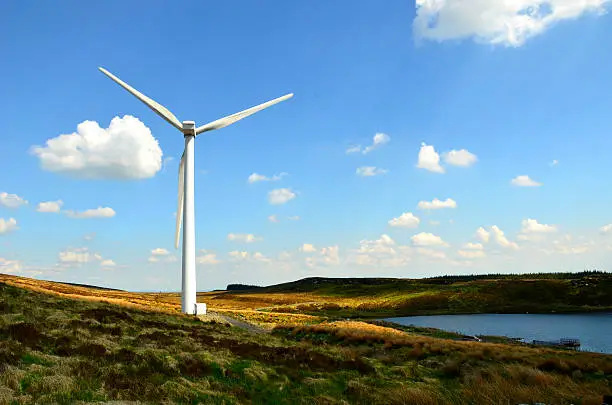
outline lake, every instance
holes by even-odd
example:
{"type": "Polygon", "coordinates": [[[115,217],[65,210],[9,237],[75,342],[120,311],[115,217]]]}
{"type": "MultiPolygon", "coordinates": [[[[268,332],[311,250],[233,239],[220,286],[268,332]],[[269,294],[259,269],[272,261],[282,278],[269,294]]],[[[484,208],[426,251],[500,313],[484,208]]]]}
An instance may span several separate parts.
{"type": "Polygon", "coordinates": [[[528,342],[535,340],[557,340],[561,338],[576,338],[581,340],[580,350],[612,354],[612,313],[582,313],[580,314],[488,314],[420,316],[389,318],[383,319],[403,325],[411,325],[436,328],[468,335],[491,335],[523,338],[528,342]]]}

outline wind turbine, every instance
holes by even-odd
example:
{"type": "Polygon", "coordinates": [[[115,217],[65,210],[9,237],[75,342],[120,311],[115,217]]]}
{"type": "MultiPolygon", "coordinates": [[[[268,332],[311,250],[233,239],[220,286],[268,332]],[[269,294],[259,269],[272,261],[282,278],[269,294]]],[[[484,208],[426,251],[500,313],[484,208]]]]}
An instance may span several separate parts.
{"type": "Polygon", "coordinates": [[[133,88],[103,68],[99,67],[102,72],[145,104],[166,121],[184,134],[185,148],[179,164],[178,193],[178,206],[176,218],[175,243],[175,248],[178,249],[180,229],[183,221],[182,270],[182,313],[193,314],[207,313],[205,304],[198,304],[196,300],[195,216],[194,201],[194,140],[197,135],[209,131],[223,128],[266,108],[292,97],[292,93],[228,116],[197,127],[194,121],[187,121],[179,122],[175,115],[166,108],[133,88]]]}

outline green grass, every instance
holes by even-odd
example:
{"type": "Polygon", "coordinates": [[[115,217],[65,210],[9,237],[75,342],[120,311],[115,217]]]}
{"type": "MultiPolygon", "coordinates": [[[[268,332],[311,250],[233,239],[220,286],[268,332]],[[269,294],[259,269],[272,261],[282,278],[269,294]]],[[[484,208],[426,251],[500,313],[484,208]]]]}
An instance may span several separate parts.
{"type": "Polygon", "coordinates": [[[117,400],[172,404],[407,404],[472,404],[534,402],[600,404],[602,395],[612,393],[612,356],[446,340],[454,335],[430,329],[405,327],[405,332],[379,333],[388,329],[366,324],[362,330],[345,329],[322,323],[300,327],[281,327],[268,334],[251,334],[241,329],[213,322],[205,323],[191,317],[148,312],[109,304],[58,297],[0,284],[0,404],[35,403],[65,404],[117,400]]]}

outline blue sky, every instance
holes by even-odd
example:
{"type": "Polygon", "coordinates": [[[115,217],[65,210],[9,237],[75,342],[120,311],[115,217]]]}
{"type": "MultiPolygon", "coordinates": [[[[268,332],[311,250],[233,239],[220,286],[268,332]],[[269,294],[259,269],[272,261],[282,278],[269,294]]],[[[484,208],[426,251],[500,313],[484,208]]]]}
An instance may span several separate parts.
{"type": "Polygon", "coordinates": [[[65,1],[60,5],[29,1],[2,3],[0,31],[0,105],[4,118],[0,123],[0,272],[57,280],[98,284],[134,290],[177,290],[180,285],[180,252],[173,248],[178,163],[184,143],[181,134],[97,70],[100,65],[171,110],[182,120],[195,120],[199,125],[293,91],[295,97],[222,130],[205,133],[196,140],[196,223],[198,258],[198,290],[221,288],[231,282],[266,284],[313,276],[368,276],[419,277],[443,274],[610,269],[612,258],[611,222],[612,190],[608,184],[612,100],[610,79],[612,24],[608,0],[577,2],[554,0],[539,8],[536,0],[521,0],[514,9],[500,1],[389,1],[383,2],[180,2],[106,2],[102,4],[65,1]],[[269,192],[294,197],[271,205],[269,192]],[[273,180],[247,181],[255,173],[273,180]]]}

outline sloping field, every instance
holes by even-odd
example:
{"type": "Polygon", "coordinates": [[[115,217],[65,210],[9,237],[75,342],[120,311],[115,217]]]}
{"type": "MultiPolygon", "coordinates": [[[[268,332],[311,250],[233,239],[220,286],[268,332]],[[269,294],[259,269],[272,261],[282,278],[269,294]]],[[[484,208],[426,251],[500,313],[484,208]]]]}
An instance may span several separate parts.
{"type": "Polygon", "coordinates": [[[23,403],[70,403],[127,400],[151,403],[290,404],[495,404],[544,402],[548,404],[600,404],[603,394],[612,394],[612,356],[499,344],[464,342],[427,337],[361,322],[347,321],[289,324],[284,322],[269,334],[253,334],[241,329],[213,322],[204,323],[192,317],[177,314],[178,303],[168,295],[156,300],[155,295],[110,292],[29,280],[3,277],[8,283],[0,281],[0,404],[23,403]],[[164,311],[153,311],[159,302],[165,303],[164,311]],[[113,303],[100,302],[108,294],[113,303]]]}

